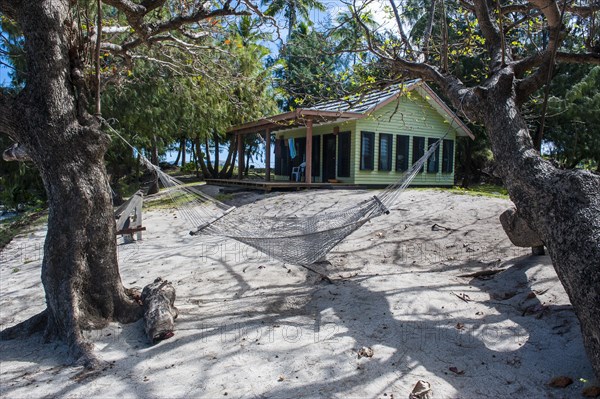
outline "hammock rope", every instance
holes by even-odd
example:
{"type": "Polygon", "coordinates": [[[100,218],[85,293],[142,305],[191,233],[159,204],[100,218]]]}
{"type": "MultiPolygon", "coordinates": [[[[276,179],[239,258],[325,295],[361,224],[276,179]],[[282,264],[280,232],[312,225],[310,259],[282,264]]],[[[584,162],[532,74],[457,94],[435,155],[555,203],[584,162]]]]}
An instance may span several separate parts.
{"type": "Polygon", "coordinates": [[[401,194],[424,167],[425,163],[437,149],[448,133],[431,145],[421,158],[416,161],[398,180],[383,190],[379,195],[344,209],[329,211],[310,216],[296,217],[259,217],[245,213],[239,208],[227,205],[169,175],[153,164],[103,119],[108,129],[136,152],[146,167],[156,173],[171,201],[193,228],[191,235],[206,235],[227,237],[239,241],[283,262],[304,266],[320,261],[342,240],[373,218],[386,214],[398,203],[401,194]]]}

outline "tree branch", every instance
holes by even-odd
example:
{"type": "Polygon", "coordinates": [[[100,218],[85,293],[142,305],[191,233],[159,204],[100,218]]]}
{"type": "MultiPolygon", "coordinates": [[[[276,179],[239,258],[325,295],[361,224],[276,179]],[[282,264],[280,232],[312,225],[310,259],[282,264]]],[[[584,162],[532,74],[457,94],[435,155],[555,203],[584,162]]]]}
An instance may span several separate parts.
{"type": "Polygon", "coordinates": [[[156,34],[179,28],[181,26],[199,22],[207,19],[228,16],[247,16],[252,14],[248,11],[244,10],[240,11],[239,11],[225,7],[208,12],[204,9],[188,16],[179,16],[161,23],[157,24],[155,29],[152,29],[152,34],[156,34]]]}
{"type": "Polygon", "coordinates": [[[516,77],[521,76],[528,70],[530,70],[539,65],[539,68],[532,74],[523,79],[517,80],[516,89],[516,101],[518,105],[523,104],[528,98],[531,95],[541,88],[546,82],[550,67],[550,63],[552,56],[552,52],[546,51],[515,64],[514,69],[516,77]]]}
{"type": "Polygon", "coordinates": [[[475,8],[473,4],[466,0],[459,0],[459,2],[463,8],[464,8],[470,11],[474,12],[475,10],[475,8]]]}
{"type": "Polygon", "coordinates": [[[427,62],[429,55],[429,43],[431,36],[433,27],[434,19],[435,14],[436,0],[431,0],[431,5],[428,11],[428,19],[423,38],[423,43],[422,52],[424,57],[424,61],[427,62]]]}
{"type": "Polygon", "coordinates": [[[129,26],[121,26],[115,25],[117,26],[103,26],[102,29],[102,33],[104,34],[121,33],[125,33],[130,31],[131,27],[129,26]]]}
{"type": "Polygon", "coordinates": [[[164,5],[166,1],[167,0],[144,0],[141,5],[146,8],[146,13],[147,13],[164,5]]]}
{"type": "Polygon", "coordinates": [[[501,9],[501,14],[504,15],[511,13],[523,13],[523,14],[527,13],[533,9],[534,8],[530,5],[524,4],[509,4],[511,5],[502,6],[501,9]]]}
{"type": "Polygon", "coordinates": [[[360,12],[366,7],[368,3],[364,2],[361,7],[357,7],[356,0],[353,0],[354,2],[351,8],[352,15],[355,20],[360,26],[364,33],[367,43],[368,49],[374,54],[382,60],[389,61],[394,61],[394,58],[384,50],[377,46],[374,39],[371,31],[364,22],[361,17],[360,12]]]}
{"type": "Polygon", "coordinates": [[[600,65],[600,53],[579,53],[579,54],[563,52],[556,52],[556,60],[560,62],[567,63],[582,63],[589,64],[600,65]]]}
{"type": "Polygon", "coordinates": [[[105,3],[114,7],[118,10],[128,15],[143,16],[147,12],[147,8],[142,4],[137,4],[131,1],[127,0],[106,0],[105,3]]]}
{"type": "MultiPolygon", "coordinates": [[[[545,82],[544,77],[547,76],[551,53],[546,51],[514,63],[515,76],[522,76],[527,71],[539,66],[541,68],[533,74],[524,79],[520,80],[517,85],[518,103],[521,103],[530,95],[541,88],[545,82]]],[[[596,65],[600,65],[600,53],[577,53],[557,52],[555,58],[556,62],[567,63],[582,63],[596,65]]]]}
{"type": "Polygon", "coordinates": [[[495,20],[493,8],[488,4],[487,0],[475,0],[474,5],[476,17],[479,22],[479,26],[486,41],[486,43],[490,57],[490,68],[492,72],[496,71],[503,66],[503,60],[506,62],[510,62],[513,58],[507,53],[503,58],[502,47],[502,37],[500,29],[495,20]]]}
{"type": "Polygon", "coordinates": [[[406,47],[407,55],[411,56],[413,54],[413,50],[407,37],[404,31],[399,13],[396,5],[394,1],[395,0],[389,0],[389,2],[392,8],[400,35],[402,41],[406,47]]]}
{"type": "MultiPolygon", "coordinates": [[[[566,7],[566,11],[579,16],[585,18],[592,16],[594,12],[600,11],[600,3],[588,6],[580,6],[574,5],[567,3],[566,7]]],[[[525,14],[529,12],[534,8],[531,4],[533,4],[542,11],[542,7],[534,4],[534,2],[530,2],[530,5],[526,4],[512,4],[501,7],[501,12],[503,15],[511,13],[521,13],[525,14]]],[[[551,1],[547,3],[551,3],[556,5],[557,9],[561,9],[564,5],[564,3],[555,3],[551,1]]]]}
{"type": "Polygon", "coordinates": [[[21,1],[1,0],[0,1],[0,12],[5,15],[14,20],[18,10],[18,6],[20,2],[21,1]]]}
{"type": "MultiPolygon", "coordinates": [[[[143,19],[148,12],[161,6],[166,0],[159,0],[147,1],[139,5],[132,5],[128,0],[106,0],[104,3],[111,5],[125,14],[127,20],[138,36],[130,39],[120,45],[104,43],[102,48],[123,54],[147,42],[155,42],[172,39],[172,36],[160,35],[164,33],[180,29],[185,26],[197,23],[203,20],[227,16],[231,16],[252,15],[248,10],[238,10],[230,8],[227,1],[220,9],[210,10],[202,8],[191,14],[187,15],[180,15],[173,18],[155,23],[149,24],[144,23],[143,19]]],[[[113,27],[112,32],[120,32],[124,27],[113,27]]],[[[192,37],[188,32],[187,36],[192,37]]]]}
{"type": "Polygon", "coordinates": [[[540,10],[547,20],[549,35],[549,41],[546,50],[554,54],[560,42],[560,37],[559,33],[561,29],[562,25],[561,13],[556,2],[553,0],[529,0],[530,3],[540,10]]]}

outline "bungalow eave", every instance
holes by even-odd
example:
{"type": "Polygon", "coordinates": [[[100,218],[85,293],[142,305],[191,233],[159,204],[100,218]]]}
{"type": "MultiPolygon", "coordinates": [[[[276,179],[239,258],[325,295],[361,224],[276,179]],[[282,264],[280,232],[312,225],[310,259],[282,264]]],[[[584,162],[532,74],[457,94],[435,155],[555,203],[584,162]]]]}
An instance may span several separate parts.
{"type": "Polygon", "coordinates": [[[334,123],[343,121],[363,118],[366,114],[354,112],[348,112],[328,111],[300,108],[293,111],[288,112],[242,124],[231,127],[227,130],[227,134],[239,135],[243,135],[267,131],[272,132],[297,128],[307,126],[310,120],[310,124],[317,125],[328,123],[334,123]]]}

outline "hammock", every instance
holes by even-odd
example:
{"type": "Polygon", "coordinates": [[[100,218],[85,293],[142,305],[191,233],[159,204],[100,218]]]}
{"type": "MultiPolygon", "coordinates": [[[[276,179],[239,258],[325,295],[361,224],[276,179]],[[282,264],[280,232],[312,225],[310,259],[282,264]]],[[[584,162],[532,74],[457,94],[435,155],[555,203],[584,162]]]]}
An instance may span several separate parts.
{"type": "Polygon", "coordinates": [[[165,173],[158,166],[154,165],[129,143],[115,130],[107,124],[111,130],[136,152],[146,167],[155,172],[174,204],[194,229],[190,234],[194,236],[204,235],[228,237],[248,245],[271,257],[286,263],[306,266],[322,260],[342,240],[373,218],[389,213],[389,209],[395,206],[401,194],[408,186],[417,174],[422,171],[427,160],[437,149],[445,136],[432,144],[422,157],[418,160],[394,183],[390,185],[379,195],[342,210],[334,210],[307,217],[255,217],[246,214],[235,207],[229,206],[165,173]]]}

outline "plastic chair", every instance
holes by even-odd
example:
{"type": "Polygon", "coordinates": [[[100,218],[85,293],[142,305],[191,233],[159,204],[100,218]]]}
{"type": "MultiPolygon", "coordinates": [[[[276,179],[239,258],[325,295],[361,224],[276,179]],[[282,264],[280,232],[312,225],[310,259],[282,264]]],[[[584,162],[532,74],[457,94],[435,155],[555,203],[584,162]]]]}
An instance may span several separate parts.
{"type": "Polygon", "coordinates": [[[300,181],[301,173],[301,168],[299,167],[293,167],[292,170],[291,177],[292,175],[292,180],[298,182],[300,181]]]}

